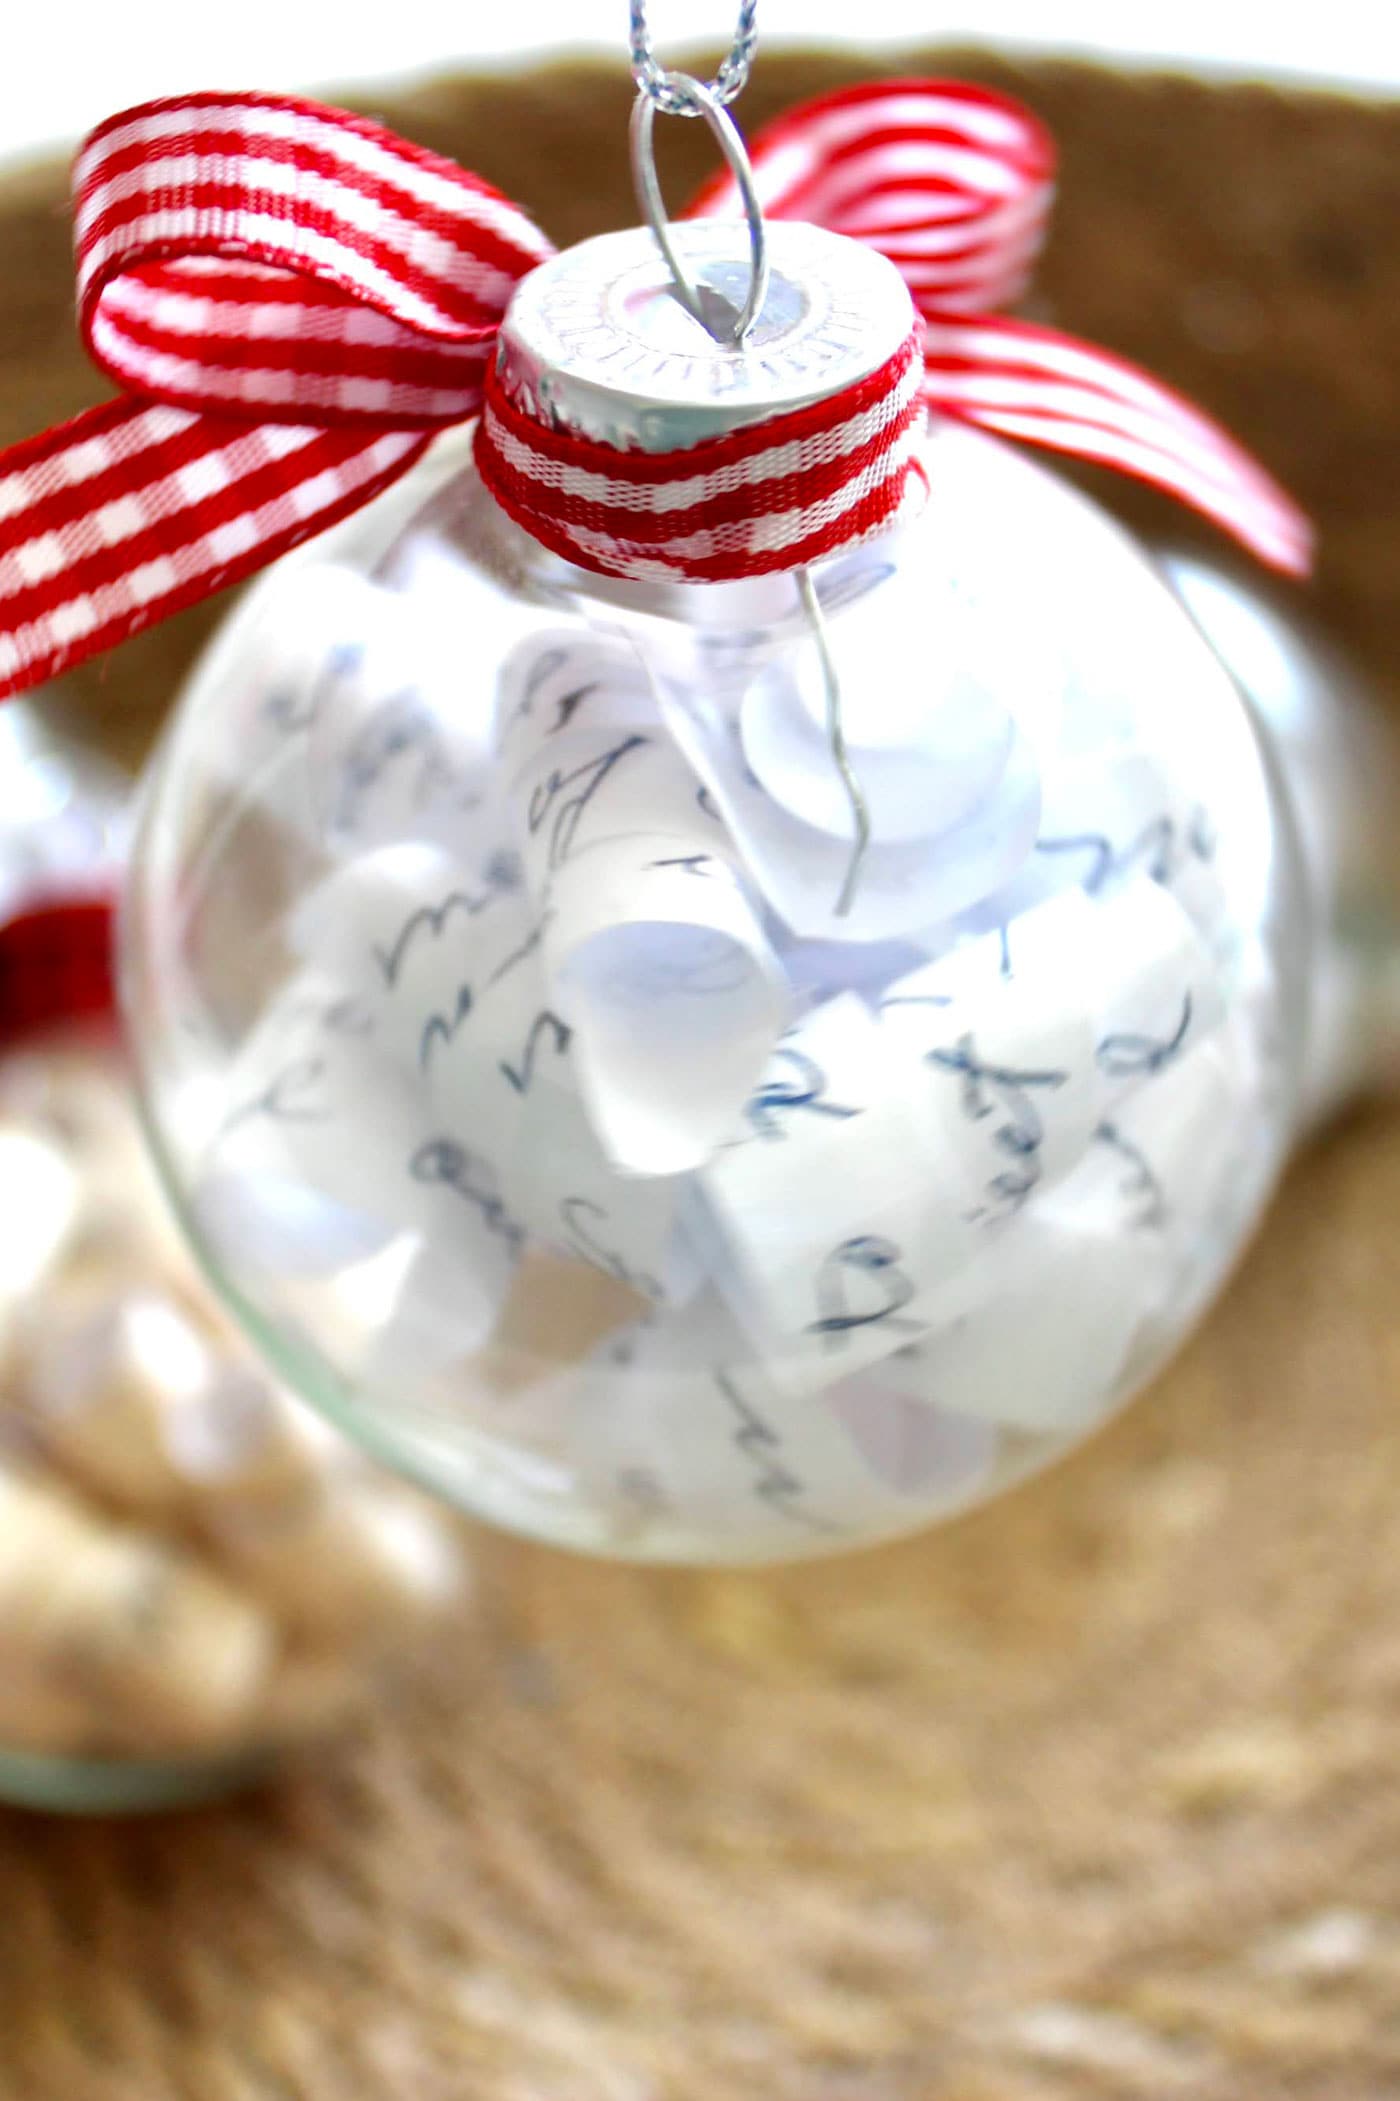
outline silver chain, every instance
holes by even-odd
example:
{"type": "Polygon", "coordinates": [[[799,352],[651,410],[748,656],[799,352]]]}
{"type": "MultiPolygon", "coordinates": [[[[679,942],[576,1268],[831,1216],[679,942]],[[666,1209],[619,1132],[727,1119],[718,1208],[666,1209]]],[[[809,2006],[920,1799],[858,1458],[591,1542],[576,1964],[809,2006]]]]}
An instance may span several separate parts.
{"type": "MultiPolygon", "coordinates": [[[[638,88],[664,113],[685,116],[703,115],[702,108],[657,60],[647,19],[647,0],[629,0],[632,73],[638,88]]],[[[744,89],[751,68],[757,41],[756,19],[758,0],[741,0],[736,27],[729,51],[708,87],[713,100],[724,107],[744,89]]]]}

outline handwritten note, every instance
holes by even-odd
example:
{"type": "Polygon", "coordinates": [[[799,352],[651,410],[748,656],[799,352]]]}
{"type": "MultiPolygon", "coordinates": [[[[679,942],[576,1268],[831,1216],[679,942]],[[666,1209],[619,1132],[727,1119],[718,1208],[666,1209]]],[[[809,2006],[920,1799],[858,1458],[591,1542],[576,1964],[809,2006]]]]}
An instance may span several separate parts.
{"type": "Polygon", "coordinates": [[[1043,820],[1035,848],[1034,875],[1055,885],[1075,883],[1093,897],[1106,897],[1127,883],[1143,877],[1172,893],[1200,931],[1208,936],[1226,931],[1231,915],[1217,864],[1217,825],[1212,811],[1148,754],[1122,746],[1088,755],[1053,771],[1045,781],[1043,820]]]}
{"type": "Polygon", "coordinates": [[[699,1283],[696,1262],[676,1230],[676,1186],[666,1178],[622,1175],[607,1157],[580,1094],[575,1032],[558,1011],[543,966],[543,926],[523,897],[504,899],[471,981],[471,998],[454,1008],[418,1009],[419,1074],[440,1131],[490,1160],[506,1203],[532,1243],[561,1251],[662,1302],[686,1297],[699,1283]]]}
{"type": "Polygon", "coordinates": [[[1094,1184],[1084,1177],[1082,1202],[1112,1216],[1114,1206],[1133,1225],[1166,1233],[1193,1256],[1203,1250],[1192,1243],[1219,1199],[1221,1182],[1251,1183],[1255,1176],[1246,1156],[1268,1157],[1261,1135],[1251,1145],[1245,1120],[1251,1107],[1245,1072],[1223,1031],[1159,1071],[1112,1112],[1101,1125],[1093,1158],[1094,1184]]]}
{"type": "Polygon", "coordinates": [[[686,1224],[775,1384],[799,1393],[820,1389],[898,1349],[926,1324],[928,1299],[978,1250],[984,1230],[975,1217],[977,1186],[956,1154],[930,1148],[919,1094],[924,1076],[891,1043],[863,1000],[845,993],[806,1016],[781,1039],[733,1137],[700,1174],[686,1224]]]}
{"type": "Polygon", "coordinates": [[[320,842],[324,815],[306,758],[313,729],[331,713],[336,700],[358,676],[384,594],[351,568],[330,562],[298,561],[269,575],[243,605],[208,662],[206,720],[215,726],[203,753],[212,776],[304,840],[320,842]]]}
{"type": "Polygon", "coordinates": [[[750,1088],[787,1012],[787,988],[718,822],[701,797],[700,784],[666,736],[630,650],[586,633],[581,641],[545,636],[531,672],[518,660],[502,687],[502,752],[512,784],[527,884],[543,917],[542,954],[551,1010],[572,1034],[578,1082],[604,1151],[619,1168],[632,1175],[681,1173],[706,1159],[750,1088]]]}
{"type": "Polygon", "coordinates": [[[1085,958],[1104,988],[1098,1008],[1095,1065],[1111,1107],[1167,1068],[1190,1056],[1220,1026],[1225,1014],[1225,990],[1220,971],[1186,911],[1169,889],[1141,874],[1109,893],[1097,907],[1092,954],[1085,958]]]}
{"type": "Polygon", "coordinates": [[[1163,1286],[1161,1259],[1131,1239],[1075,1231],[1068,1218],[1029,1214],[1016,1222],[982,1262],[973,1303],[954,1321],[933,1331],[881,1369],[883,1375],[917,1396],[959,1416],[983,1419],[1019,1429],[1068,1434],[1088,1426],[1121,1397],[1120,1384],[1136,1333],[1159,1300],[1163,1286]]]}
{"type": "Polygon", "coordinates": [[[516,881],[513,862],[500,858],[474,874],[435,845],[415,843],[384,847],[356,856],[306,895],[291,917],[287,933],[294,950],[314,968],[339,983],[374,1014],[380,1050],[415,1080],[425,1070],[440,1039],[449,1039],[463,1024],[499,956],[507,907],[516,881]]]}
{"type": "Polygon", "coordinates": [[[292,981],[237,1052],[230,1070],[226,1111],[207,1143],[193,1199],[198,1224],[236,1275],[248,1271],[304,1277],[324,1276],[374,1255],[403,1232],[443,1231],[443,1218],[433,1215],[432,1184],[411,1171],[425,1136],[423,1106],[379,1046],[366,1014],[336,983],[306,975],[292,981]]]}
{"type": "Polygon", "coordinates": [[[964,943],[891,985],[879,1004],[882,1024],[907,1055],[918,1058],[934,1086],[924,1092],[930,1147],[951,1146],[977,1176],[985,1216],[1005,1219],[1075,1168],[1103,1120],[1134,1090],[1192,1052],[1219,1024],[1225,1008],[1219,973],[1187,915],[1172,895],[1143,873],[1099,898],[1073,888],[1050,898],[991,933],[964,943]],[[948,1124],[950,1092],[962,1114],[948,1124]]]}
{"type": "Polygon", "coordinates": [[[907,1412],[902,1398],[850,1380],[828,1394],[795,1395],[772,1384],[721,1301],[706,1293],[683,1315],[624,1333],[599,1351],[583,1380],[574,1459],[582,1482],[610,1514],[616,1543],[636,1548],[655,1538],[661,1550],[682,1558],[726,1538],[751,1559],[776,1559],[904,1530],[937,1499],[965,1493],[989,1464],[994,1440],[985,1425],[956,1425],[914,1405],[923,1420],[894,1429],[894,1418],[907,1412]]]}
{"type": "Polygon", "coordinates": [[[383,1295],[366,1328],[368,1346],[359,1373],[367,1387],[384,1391],[402,1407],[414,1400],[418,1383],[474,1357],[493,1335],[528,1239],[524,1224],[511,1210],[497,1170],[486,1153],[429,1129],[401,1163],[400,1172],[411,1186],[404,1208],[412,1220],[412,1236],[399,1244],[392,1261],[381,1260],[376,1278],[356,1277],[353,1287],[363,1321],[366,1287],[383,1295]]]}
{"type": "Polygon", "coordinates": [[[1081,893],[1071,892],[1034,909],[998,932],[964,944],[891,985],[880,1003],[881,1028],[889,1042],[923,1074],[916,1096],[924,1119],[922,1140],[933,1158],[949,1157],[977,1190],[976,1215],[994,1224],[1015,1214],[1043,1185],[1068,1171],[1085,1151],[1098,1118],[1101,1094],[1094,1061],[1099,984],[1092,963],[1096,908],[1081,893]]]}

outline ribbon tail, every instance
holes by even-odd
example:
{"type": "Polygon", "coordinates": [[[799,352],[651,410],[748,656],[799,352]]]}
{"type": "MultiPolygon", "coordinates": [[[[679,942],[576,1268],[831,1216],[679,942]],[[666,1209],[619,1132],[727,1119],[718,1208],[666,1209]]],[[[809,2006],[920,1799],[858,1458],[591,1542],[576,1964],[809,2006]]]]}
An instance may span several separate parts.
{"type": "Polygon", "coordinates": [[[1309,522],[1293,500],[1225,430],[1179,395],[1128,362],[1074,338],[1034,324],[992,316],[961,318],[941,315],[926,321],[926,399],[933,410],[995,434],[1104,465],[1161,489],[1207,517],[1264,563],[1288,574],[1306,575],[1311,569],[1313,537],[1309,522]]]}
{"type": "Polygon", "coordinates": [[[53,676],[246,576],[363,505],[406,471],[431,441],[426,432],[251,422],[120,397],[0,454],[0,700],[53,676]]]}

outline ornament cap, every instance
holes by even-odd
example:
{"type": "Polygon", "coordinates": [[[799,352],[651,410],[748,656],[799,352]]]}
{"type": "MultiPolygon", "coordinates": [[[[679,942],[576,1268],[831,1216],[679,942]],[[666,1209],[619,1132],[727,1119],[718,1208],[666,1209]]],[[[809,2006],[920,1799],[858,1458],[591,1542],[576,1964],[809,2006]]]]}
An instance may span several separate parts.
{"type": "MultiPolygon", "coordinates": [[[[648,228],[630,229],[592,238],[540,264],[516,289],[499,335],[498,372],[507,395],[537,420],[621,449],[669,453],[793,411],[845,390],[883,367],[907,340],[917,318],[908,287],[894,264],[865,244],[811,225],[788,221],[769,224],[770,277],[767,296],[742,345],[714,339],[675,293],[665,260],[648,228]]],[[[744,302],[750,265],[749,236],[742,221],[688,221],[671,229],[703,305],[714,302],[717,323],[729,320],[744,302]]]]}

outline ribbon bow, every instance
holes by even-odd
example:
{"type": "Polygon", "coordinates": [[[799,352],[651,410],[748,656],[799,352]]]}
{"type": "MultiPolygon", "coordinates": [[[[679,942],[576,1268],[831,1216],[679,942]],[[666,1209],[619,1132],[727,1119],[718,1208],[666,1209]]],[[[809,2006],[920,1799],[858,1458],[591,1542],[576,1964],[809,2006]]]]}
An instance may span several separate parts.
{"type": "MultiPolygon", "coordinates": [[[[522,211],[472,174],[364,119],[295,97],[204,94],[149,103],[104,122],[88,139],[75,165],[78,322],[91,357],[124,390],[117,398],[0,455],[0,698],[41,680],[254,571],[367,502],[411,467],[438,430],[477,415],[497,331],[515,284],[553,249],[522,211]]],[[[752,161],[766,212],[815,221],[879,247],[902,271],[925,326],[925,399],[934,410],[1007,436],[1105,463],[1165,489],[1209,516],[1273,567],[1307,569],[1309,529],[1291,501],[1223,430],[1155,380],[1102,351],[1042,327],[992,316],[1022,290],[1051,205],[1054,152],[1046,132],[1015,102],[958,83],[901,81],[842,91],[794,110],[753,141],[752,161]]],[[[723,180],[703,191],[691,210],[712,215],[735,206],[723,180]]]]}

